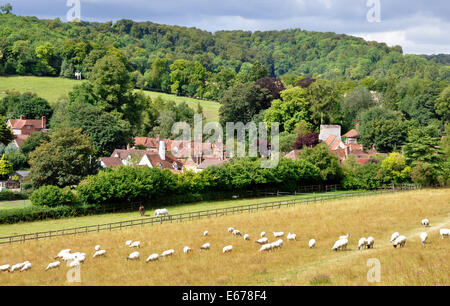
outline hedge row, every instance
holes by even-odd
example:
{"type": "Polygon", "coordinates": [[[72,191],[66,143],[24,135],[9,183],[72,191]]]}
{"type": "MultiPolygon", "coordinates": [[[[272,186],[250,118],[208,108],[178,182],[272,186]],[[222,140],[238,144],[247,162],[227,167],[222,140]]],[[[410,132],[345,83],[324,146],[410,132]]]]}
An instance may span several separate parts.
{"type": "Polygon", "coordinates": [[[31,191],[28,191],[16,192],[8,190],[5,190],[0,192],[0,201],[6,201],[21,200],[28,199],[31,193],[31,191]]]}

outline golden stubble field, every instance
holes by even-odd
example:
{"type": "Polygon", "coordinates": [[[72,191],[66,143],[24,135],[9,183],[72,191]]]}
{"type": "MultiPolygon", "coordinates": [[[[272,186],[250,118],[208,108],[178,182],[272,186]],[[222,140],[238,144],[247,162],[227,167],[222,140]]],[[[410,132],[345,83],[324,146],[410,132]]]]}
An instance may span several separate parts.
{"type": "Polygon", "coordinates": [[[450,238],[440,239],[439,228],[450,228],[450,189],[430,190],[426,189],[395,194],[347,199],[258,212],[226,216],[188,222],[139,227],[109,232],[94,233],[0,246],[0,265],[17,263],[29,260],[33,266],[29,271],[12,273],[0,272],[0,285],[243,285],[310,285],[313,278],[323,276],[329,280],[328,285],[450,285],[450,238]],[[69,283],[66,278],[69,268],[63,263],[60,268],[45,272],[45,267],[62,248],[87,253],[87,258],[80,271],[81,282],[69,283]],[[259,245],[253,243],[261,231],[266,231],[270,241],[274,241],[273,231],[297,233],[297,242],[284,241],[283,249],[267,253],[258,253],[259,245]],[[370,283],[366,277],[370,268],[366,261],[374,257],[380,261],[380,282],[370,283]],[[142,245],[138,250],[142,257],[137,261],[125,261],[126,256],[137,249],[129,249],[124,242],[130,239],[140,241],[142,245]],[[330,249],[339,236],[351,232],[347,251],[334,252],[330,249]],[[395,230],[408,238],[404,249],[394,249],[389,242],[390,236],[395,230]],[[175,249],[175,255],[155,262],[145,263],[146,258],[153,253],[161,253],[168,249],[175,249]],[[356,246],[360,237],[375,237],[374,249],[358,251],[356,246]],[[242,237],[235,237],[226,231],[230,226],[250,235],[251,241],[244,241],[242,237]],[[96,243],[108,252],[106,257],[92,258],[96,243]],[[418,235],[425,230],[429,236],[427,245],[422,245],[418,235]],[[206,242],[211,242],[211,250],[200,252],[199,247],[206,242]],[[222,248],[229,244],[233,245],[232,253],[222,255],[222,248]],[[318,241],[315,249],[308,249],[308,240],[314,238],[318,241]],[[430,227],[424,228],[419,223],[424,218],[430,219],[430,227]],[[187,245],[194,249],[192,253],[184,254],[182,248],[187,245]],[[210,231],[207,237],[202,236],[205,230],[210,231]]]}

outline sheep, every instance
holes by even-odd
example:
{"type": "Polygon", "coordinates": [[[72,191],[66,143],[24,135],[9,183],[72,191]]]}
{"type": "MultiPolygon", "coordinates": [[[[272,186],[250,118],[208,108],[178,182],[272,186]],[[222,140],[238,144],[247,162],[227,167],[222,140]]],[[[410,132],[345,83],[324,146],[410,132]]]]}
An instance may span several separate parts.
{"type": "Polygon", "coordinates": [[[277,238],[284,236],[284,232],[273,232],[274,237],[277,238]]]}
{"type": "Polygon", "coordinates": [[[231,252],[233,247],[231,246],[233,245],[227,245],[229,246],[225,246],[223,249],[223,252],[224,254],[228,252],[231,252]]]}
{"type": "Polygon", "coordinates": [[[65,250],[61,250],[58,254],[58,255],[53,258],[55,259],[62,258],[64,254],[72,252],[71,251],[71,249],[63,249],[65,250]]]}
{"type": "Polygon", "coordinates": [[[140,241],[136,241],[132,242],[129,246],[131,248],[136,248],[134,247],[140,248],[141,244],[140,241]]]}
{"type": "Polygon", "coordinates": [[[94,253],[96,254],[93,255],[93,259],[94,258],[98,256],[105,256],[106,252],[106,250],[100,250],[94,253]]]}
{"type": "Polygon", "coordinates": [[[168,210],[166,209],[156,209],[155,212],[155,217],[158,217],[162,215],[167,215],[168,217],[170,216],[168,210]]]}
{"type": "Polygon", "coordinates": [[[0,266],[0,272],[8,271],[10,267],[10,266],[9,264],[5,264],[5,265],[0,266]]]}
{"type": "Polygon", "coordinates": [[[22,268],[25,264],[29,263],[29,261],[24,261],[26,262],[19,263],[12,266],[11,265],[10,272],[14,272],[14,271],[22,268]]]}
{"type": "Polygon", "coordinates": [[[172,256],[174,254],[174,250],[172,249],[164,251],[161,255],[161,257],[172,256]]]}
{"type": "Polygon", "coordinates": [[[243,238],[244,240],[249,241],[250,240],[250,236],[247,234],[245,234],[243,238]]]}
{"type": "Polygon", "coordinates": [[[348,243],[348,239],[340,239],[336,241],[332,248],[332,250],[337,251],[340,249],[343,250],[341,249],[346,249],[348,243]]]}
{"type": "Polygon", "coordinates": [[[236,230],[233,230],[232,234],[235,236],[242,236],[241,232],[239,230],[235,229],[236,230]]]}
{"type": "Polygon", "coordinates": [[[269,243],[268,242],[268,238],[266,237],[262,237],[264,238],[261,238],[255,241],[255,243],[261,244],[261,245],[269,243]]]}
{"type": "Polygon", "coordinates": [[[296,240],[296,234],[292,233],[293,234],[289,233],[288,232],[287,238],[288,242],[290,240],[296,240]]]}
{"type": "Polygon", "coordinates": [[[229,233],[231,233],[235,230],[234,229],[233,227],[229,227],[228,230],[229,233]]]}
{"type": "Polygon", "coordinates": [[[81,253],[78,252],[73,254],[74,255],[74,259],[79,261],[80,262],[84,262],[86,257],[86,254],[85,253],[81,253]]]}
{"type": "Polygon", "coordinates": [[[99,245],[97,245],[94,247],[95,251],[96,251],[100,250],[101,246],[99,245]]]}
{"type": "Polygon", "coordinates": [[[71,253],[65,253],[64,255],[63,253],[62,260],[68,262],[66,261],[71,261],[75,259],[76,255],[77,254],[71,253]]]}
{"type": "Polygon", "coordinates": [[[394,248],[397,248],[398,244],[401,248],[405,246],[406,242],[406,237],[402,235],[398,237],[397,237],[393,243],[394,248]]]}
{"type": "Polygon", "coordinates": [[[390,242],[392,243],[401,235],[397,232],[396,232],[392,234],[391,237],[390,242]]]}
{"type": "Polygon", "coordinates": [[[260,233],[260,237],[262,238],[266,236],[266,231],[265,233],[264,231],[260,233]]]}
{"type": "Polygon", "coordinates": [[[32,264],[31,263],[27,261],[23,266],[20,271],[22,272],[28,270],[32,268],[32,264]]]}
{"type": "Polygon", "coordinates": [[[206,243],[204,244],[200,247],[200,251],[205,250],[209,250],[210,248],[210,243],[206,243]]]}
{"type": "Polygon", "coordinates": [[[428,219],[424,219],[421,221],[421,225],[427,227],[428,227],[430,222],[429,221],[428,219]]]}
{"type": "Polygon", "coordinates": [[[274,248],[281,248],[283,244],[283,240],[281,239],[278,240],[274,242],[272,242],[273,249],[274,248]]]}
{"type": "Polygon", "coordinates": [[[309,248],[314,248],[316,244],[316,240],[314,239],[310,239],[309,242],[309,248]]]}
{"type": "Polygon", "coordinates": [[[420,232],[420,237],[422,244],[426,244],[426,239],[427,241],[428,236],[426,232],[422,232],[421,234],[420,232]]]}
{"type": "Polygon", "coordinates": [[[339,239],[347,239],[347,241],[350,236],[350,233],[346,233],[348,234],[339,237],[339,239]]]}
{"type": "Polygon", "coordinates": [[[60,267],[61,263],[58,261],[54,262],[53,262],[48,265],[45,270],[46,271],[50,270],[48,269],[53,269],[59,267],[60,267]]]}
{"type": "Polygon", "coordinates": [[[130,246],[131,245],[133,241],[132,240],[128,240],[124,243],[128,246],[130,246]]]}
{"type": "Polygon", "coordinates": [[[360,239],[358,243],[358,250],[363,249],[366,247],[367,247],[368,243],[367,239],[364,237],[360,238],[360,239]]]}
{"type": "Polygon", "coordinates": [[[272,244],[263,244],[259,250],[260,252],[264,251],[268,251],[272,250],[273,246],[272,244]]]}
{"type": "Polygon", "coordinates": [[[190,246],[185,246],[183,250],[183,252],[187,254],[187,253],[192,252],[192,248],[188,247],[190,246]]]}
{"type": "Polygon", "coordinates": [[[374,242],[375,242],[374,238],[370,236],[370,237],[367,238],[367,247],[368,249],[373,248],[374,242]]]}
{"type": "Polygon", "coordinates": [[[203,236],[207,236],[208,235],[208,231],[204,231],[203,236]]]}
{"type": "Polygon", "coordinates": [[[79,260],[73,259],[75,260],[73,260],[69,263],[69,267],[72,268],[80,267],[80,263],[81,264],[79,260]]]}
{"type": "Polygon", "coordinates": [[[140,258],[140,253],[136,251],[134,252],[133,252],[126,258],[127,262],[129,260],[136,260],[140,258]]]}
{"type": "Polygon", "coordinates": [[[446,237],[450,236],[450,229],[447,229],[443,228],[445,229],[440,229],[440,235],[442,239],[446,238],[446,237]]]}
{"type": "Polygon", "coordinates": [[[153,254],[152,254],[147,258],[146,263],[150,262],[151,261],[155,261],[159,259],[159,254],[155,253],[153,254]]]}

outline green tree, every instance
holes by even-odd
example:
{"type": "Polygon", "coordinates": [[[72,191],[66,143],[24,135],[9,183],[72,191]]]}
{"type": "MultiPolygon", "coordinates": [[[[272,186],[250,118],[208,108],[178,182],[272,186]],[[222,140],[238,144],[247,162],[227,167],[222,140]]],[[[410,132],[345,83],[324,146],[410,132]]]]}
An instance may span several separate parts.
{"type": "Polygon", "coordinates": [[[0,179],[3,180],[7,180],[10,174],[14,172],[13,166],[7,159],[4,153],[0,161],[0,179]]]}
{"type": "Polygon", "coordinates": [[[383,182],[388,184],[392,183],[397,184],[409,182],[410,178],[411,171],[411,167],[407,165],[405,157],[401,153],[393,152],[395,153],[390,153],[388,157],[384,159],[381,163],[381,169],[384,171],[379,174],[381,177],[383,182]]]}
{"type": "MultiPolygon", "coordinates": [[[[0,144],[3,144],[4,146],[8,145],[12,140],[13,142],[14,137],[11,131],[6,125],[5,123],[1,124],[0,125],[0,144]]],[[[2,116],[0,116],[0,120],[1,122],[5,122],[6,121],[4,117],[2,116]]]]}
{"type": "Polygon", "coordinates": [[[358,114],[369,109],[370,108],[375,106],[375,101],[374,101],[370,92],[366,87],[357,87],[353,89],[346,95],[341,104],[341,108],[343,113],[344,121],[344,129],[349,130],[355,126],[358,114]]]}
{"type": "Polygon", "coordinates": [[[10,14],[12,10],[13,9],[11,4],[9,3],[6,4],[2,6],[0,6],[0,11],[5,14],[10,14]]]}
{"type": "Polygon", "coordinates": [[[27,119],[40,119],[44,116],[48,119],[50,118],[53,112],[47,100],[37,96],[36,94],[29,93],[25,93],[14,97],[12,101],[8,102],[7,117],[16,119],[23,115],[27,119]]]}
{"type": "Polygon", "coordinates": [[[432,165],[436,168],[440,168],[443,161],[443,154],[442,150],[439,146],[440,140],[438,130],[435,126],[431,125],[426,127],[416,126],[410,128],[403,150],[406,160],[409,164],[414,166],[419,162],[426,163],[432,165]]]}
{"type": "Polygon", "coordinates": [[[32,152],[38,147],[45,142],[46,142],[50,141],[50,137],[49,133],[39,132],[32,132],[24,142],[20,148],[20,151],[24,154],[28,156],[32,152]]]}

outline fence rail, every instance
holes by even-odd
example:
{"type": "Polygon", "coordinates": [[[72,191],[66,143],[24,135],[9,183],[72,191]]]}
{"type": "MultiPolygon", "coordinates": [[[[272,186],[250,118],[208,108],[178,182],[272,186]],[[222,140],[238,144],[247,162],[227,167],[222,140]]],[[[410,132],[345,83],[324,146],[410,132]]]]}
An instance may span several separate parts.
{"type": "Polygon", "coordinates": [[[373,191],[362,191],[349,193],[335,194],[316,194],[299,199],[283,200],[230,207],[212,209],[174,214],[169,216],[155,217],[150,217],[104,224],[93,225],[73,228],[26,234],[17,235],[4,237],[0,237],[0,244],[9,244],[28,241],[69,235],[86,234],[90,232],[111,231],[114,229],[121,229],[136,226],[152,225],[166,223],[173,223],[182,222],[186,220],[190,221],[207,217],[218,216],[248,212],[253,212],[270,209],[278,209],[282,207],[287,207],[302,204],[306,204],[323,201],[372,195],[376,195],[399,192],[409,190],[418,189],[419,187],[415,185],[401,185],[403,186],[387,189],[381,189],[373,191]]]}

